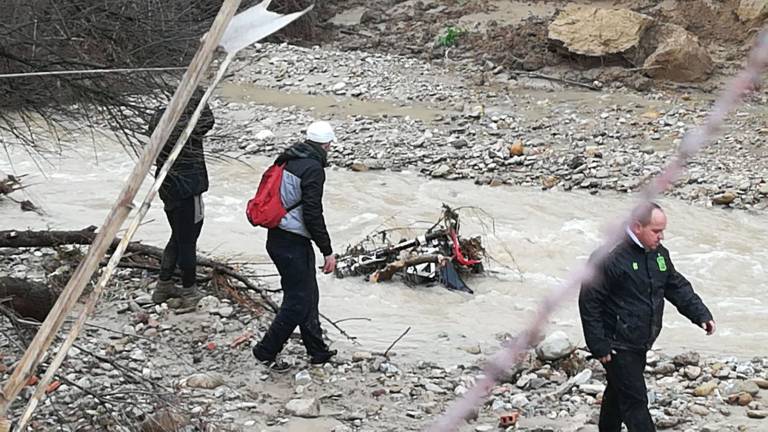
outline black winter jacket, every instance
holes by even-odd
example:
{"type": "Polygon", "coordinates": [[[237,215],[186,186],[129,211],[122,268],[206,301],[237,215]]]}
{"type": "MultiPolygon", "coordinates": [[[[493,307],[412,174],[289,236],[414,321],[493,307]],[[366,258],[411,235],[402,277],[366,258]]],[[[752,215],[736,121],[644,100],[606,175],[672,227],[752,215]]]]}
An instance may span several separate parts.
{"type": "Polygon", "coordinates": [[[585,339],[590,352],[597,357],[607,356],[612,349],[640,351],[650,350],[661,330],[665,298],[673,304],[679,312],[697,325],[712,320],[712,315],[685,277],[676,271],[666,248],[660,245],[655,251],[647,251],[628,237],[607,256],[594,283],[582,286],[579,298],[579,307],[585,339]]]}
{"type": "Polygon", "coordinates": [[[291,209],[282,220],[278,228],[287,231],[307,237],[313,240],[323,255],[327,256],[333,253],[330,237],[325,224],[322,200],[324,191],[325,174],[324,169],[327,165],[327,153],[320,145],[308,141],[294,145],[281,154],[274,163],[280,165],[285,164],[281,188],[281,198],[286,209],[291,209]]]}
{"type": "MultiPolygon", "coordinates": [[[[212,129],[215,123],[214,117],[210,107],[207,103],[196,125],[161,186],[159,193],[167,208],[172,207],[179,202],[207,191],[209,186],[208,176],[203,147],[203,136],[212,129]]],[[[196,95],[190,101],[186,109],[157,158],[156,163],[156,178],[169,155],[192,115],[199,101],[200,95],[196,95]]],[[[149,128],[149,133],[152,133],[164,111],[160,110],[152,118],[149,128]]]]}

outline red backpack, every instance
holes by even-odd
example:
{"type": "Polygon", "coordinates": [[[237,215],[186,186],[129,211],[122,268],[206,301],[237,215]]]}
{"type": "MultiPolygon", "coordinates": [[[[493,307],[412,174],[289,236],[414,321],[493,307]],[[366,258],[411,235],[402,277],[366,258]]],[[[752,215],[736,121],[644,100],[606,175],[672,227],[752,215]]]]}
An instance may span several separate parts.
{"type": "Polygon", "coordinates": [[[300,205],[301,201],[287,209],[283,205],[280,191],[285,164],[280,165],[274,164],[266,170],[262,177],[256,193],[254,197],[248,201],[246,209],[246,216],[249,222],[254,226],[259,226],[267,228],[276,228],[282,219],[287,213],[300,205]]]}

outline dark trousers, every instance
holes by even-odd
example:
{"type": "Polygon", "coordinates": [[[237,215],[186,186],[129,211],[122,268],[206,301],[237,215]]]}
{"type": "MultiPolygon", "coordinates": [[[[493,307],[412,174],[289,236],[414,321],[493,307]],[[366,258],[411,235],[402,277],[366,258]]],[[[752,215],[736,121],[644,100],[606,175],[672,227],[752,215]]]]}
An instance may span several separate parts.
{"type": "Polygon", "coordinates": [[[192,287],[196,282],[196,244],[203,224],[202,211],[202,200],[199,196],[190,198],[166,206],[165,212],[171,229],[171,236],[164,250],[159,278],[163,280],[170,280],[175,272],[177,267],[181,270],[183,287],[192,287]]]}
{"type": "Polygon", "coordinates": [[[300,330],[303,343],[309,355],[313,356],[326,352],[328,348],[322,338],[322,332],[319,319],[319,292],[316,277],[314,251],[309,239],[280,229],[271,229],[268,233],[266,246],[268,254],[276,266],[281,278],[281,287],[283,291],[283,300],[277,315],[262,339],[253,351],[260,359],[274,359],[281,350],[297,326],[300,330]]]}
{"type": "Polygon", "coordinates": [[[599,420],[599,432],[621,432],[621,423],[625,424],[629,432],[654,432],[656,429],[648,408],[647,389],[644,377],[644,371],[646,364],[646,352],[619,351],[612,355],[612,361],[604,365],[607,377],[607,384],[603,397],[599,420]]]}

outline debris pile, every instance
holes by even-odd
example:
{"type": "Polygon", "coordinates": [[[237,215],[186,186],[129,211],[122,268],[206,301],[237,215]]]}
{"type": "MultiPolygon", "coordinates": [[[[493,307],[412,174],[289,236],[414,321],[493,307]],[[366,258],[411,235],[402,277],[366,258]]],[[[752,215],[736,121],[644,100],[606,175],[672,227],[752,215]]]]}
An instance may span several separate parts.
{"type": "Polygon", "coordinates": [[[482,273],[485,254],[480,237],[460,238],[458,233],[460,225],[458,212],[443,203],[443,210],[440,219],[422,235],[411,239],[402,239],[396,243],[392,242],[388,230],[380,231],[369,236],[358,244],[349,246],[343,255],[338,258],[335,274],[338,278],[353,276],[363,276],[371,282],[380,282],[390,280],[398,274],[405,283],[411,285],[440,283],[450,290],[474,293],[463,280],[461,275],[482,273]]]}

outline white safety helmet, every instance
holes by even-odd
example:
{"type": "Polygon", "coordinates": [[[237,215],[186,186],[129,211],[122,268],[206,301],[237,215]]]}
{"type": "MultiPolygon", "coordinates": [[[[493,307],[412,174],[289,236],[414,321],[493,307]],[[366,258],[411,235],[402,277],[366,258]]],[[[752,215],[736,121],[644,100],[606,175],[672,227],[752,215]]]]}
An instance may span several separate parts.
{"type": "Polygon", "coordinates": [[[327,121],[315,121],[308,126],[306,133],[306,139],[321,144],[326,144],[336,140],[336,137],[332,126],[327,121]]]}

